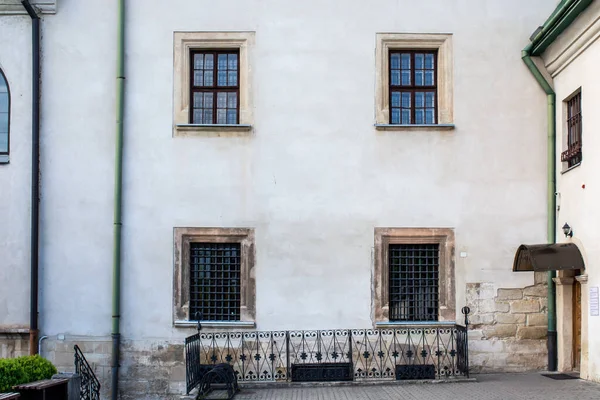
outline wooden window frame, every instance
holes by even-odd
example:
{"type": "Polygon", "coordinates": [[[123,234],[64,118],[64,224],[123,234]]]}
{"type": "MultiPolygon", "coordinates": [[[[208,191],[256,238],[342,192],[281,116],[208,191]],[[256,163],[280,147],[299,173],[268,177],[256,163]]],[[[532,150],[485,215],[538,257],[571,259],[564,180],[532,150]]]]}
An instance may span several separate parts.
{"type": "Polygon", "coordinates": [[[0,151],[0,164],[4,163],[8,163],[9,159],[10,151],[10,134],[11,128],[10,130],[11,120],[11,95],[9,83],[7,78],[2,69],[0,69],[0,79],[4,80],[6,86],[8,98],[7,113],[8,118],[7,131],[6,133],[7,137],[7,147],[6,151],[0,151]]]}
{"type": "Polygon", "coordinates": [[[236,108],[236,120],[235,124],[228,124],[226,120],[225,125],[239,125],[240,117],[240,53],[239,49],[192,49],[190,55],[190,86],[189,93],[190,97],[189,102],[189,123],[193,125],[194,101],[194,93],[213,93],[213,115],[211,124],[202,123],[205,125],[222,125],[217,123],[217,92],[235,92],[237,101],[236,108]],[[237,85],[233,86],[218,86],[218,54],[237,54],[237,85]],[[211,54],[214,56],[213,69],[213,86],[194,86],[194,80],[195,64],[194,62],[196,54],[211,54]]]}
{"type": "MultiPolygon", "coordinates": [[[[438,49],[396,49],[390,48],[388,56],[388,80],[389,88],[388,92],[389,100],[389,124],[397,125],[417,125],[416,120],[416,111],[415,92],[434,92],[434,119],[432,123],[424,123],[418,125],[438,125],[438,49]],[[391,59],[393,54],[410,54],[411,65],[410,66],[410,85],[392,85],[392,74],[391,59]],[[433,85],[415,85],[416,79],[415,54],[432,54],[434,58],[434,70],[433,85]],[[411,92],[410,124],[403,124],[401,114],[400,117],[400,122],[396,124],[392,123],[392,109],[398,107],[392,107],[392,92],[411,92]]],[[[422,71],[427,71],[423,67],[422,71]]],[[[400,106],[400,111],[404,108],[400,106]]],[[[427,106],[422,109],[426,110],[427,106]]]]}
{"type": "MultiPolygon", "coordinates": [[[[455,248],[455,239],[454,230],[450,228],[375,228],[374,235],[374,254],[373,287],[374,298],[373,305],[373,314],[375,327],[383,328],[399,324],[410,325],[412,322],[389,322],[389,244],[439,244],[439,271],[438,324],[456,322],[455,264],[454,258],[455,248]]],[[[431,321],[434,325],[437,322],[431,321]]]]}
{"type": "Polygon", "coordinates": [[[241,251],[240,298],[240,321],[200,321],[204,327],[227,328],[255,328],[256,289],[255,278],[255,234],[253,228],[215,228],[175,227],[174,232],[173,325],[177,327],[195,327],[197,323],[189,314],[190,310],[190,244],[195,242],[202,243],[239,243],[241,251]]]}

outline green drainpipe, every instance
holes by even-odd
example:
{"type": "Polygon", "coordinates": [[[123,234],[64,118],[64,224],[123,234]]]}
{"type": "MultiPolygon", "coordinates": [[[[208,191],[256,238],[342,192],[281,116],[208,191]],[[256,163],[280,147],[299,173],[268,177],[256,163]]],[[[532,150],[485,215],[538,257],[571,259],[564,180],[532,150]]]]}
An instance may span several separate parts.
{"type": "MultiPolygon", "coordinates": [[[[555,92],[539,70],[531,58],[531,52],[532,44],[529,44],[522,52],[522,58],[532,74],[545,92],[547,96],[547,210],[547,239],[548,243],[555,243],[556,231],[556,199],[555,195],[556,189],[556,137],[555,116],[556,106],[555,97],[555,92]]],[[[557,345],[555,287],[553,279],[556,275],[556,271],[549,271],[547,279],[548,287],[548,334],[547,338],[548,356],[548,371],[556,371],[557,367],[557,345]]]]}
{"type": "Polygon", "coordinates": [[[112,351],[111,374],[111,400],[117,400],[118,396],[119,373],[120,331],[121,261],[122,203],[123,132],[124,100],[125,70],[125,0],[118,0],[118,15],[117,71],[116,123],[115,169],[114,196],[113,271],[112,310],[112,351]]]}

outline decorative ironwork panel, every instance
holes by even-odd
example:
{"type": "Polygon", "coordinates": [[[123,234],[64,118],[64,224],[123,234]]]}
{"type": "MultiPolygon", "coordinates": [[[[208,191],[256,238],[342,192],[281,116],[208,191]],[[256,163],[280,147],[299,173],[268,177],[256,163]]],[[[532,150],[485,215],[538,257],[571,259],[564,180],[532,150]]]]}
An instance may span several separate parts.
{"type": "Polygon", "coordinates": [[[190,243],[190,316],[202,316],[198,318],[207,321],[240,321],[240,297],[241,251],[239,243],[190,243]]]}
{"type": "Polygon", "coordinates": [[[438,317],[439,293],[439,244],[389,244],[389,321],[437,321],[438,317]]]}
{"type": "Polygon", "coordinates": [[[432,379],[436,378],[435,365],[396,365],[396,380],[409,380],[432,379]]]}
{"type": "Polygon", "coordinates": [[[74,361],[76,373],[80,375],[81,379],[81,385],[80,400],[100,400],[100,384],[92,369],[85,358],[79,347],[75,344],[74,348],[75,352],[74,361]]]}
{"type": "Polygon", "coordinates": [[[324,382],[347,381],[353,381],[353,368],[351,363],[318,363],[316,364],[292,364],[291,371],[291,380],[294,382],[324,382]]]}

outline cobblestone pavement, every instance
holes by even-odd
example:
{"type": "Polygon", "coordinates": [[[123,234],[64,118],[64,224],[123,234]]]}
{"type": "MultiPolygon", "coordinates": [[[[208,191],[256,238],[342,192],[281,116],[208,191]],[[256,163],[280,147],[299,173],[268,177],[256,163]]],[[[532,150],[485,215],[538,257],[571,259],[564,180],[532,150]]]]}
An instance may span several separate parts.
{"type": "Polygon", "coordinates": [[[386,399],[427,400],[431,399],[440,400],[446,399],[453,400],[539,400],[600,400],[600,384],[579,380],[555,380],[542,376],[538,372],[528,374],[502,374],[476,375],[477,382],[425,384],[412,384],[365,386],[305,387],[270,389],[243,389],[234,399],[239,400],[297,400],[301,399],[330,400],[381,400],[386,399]]]}

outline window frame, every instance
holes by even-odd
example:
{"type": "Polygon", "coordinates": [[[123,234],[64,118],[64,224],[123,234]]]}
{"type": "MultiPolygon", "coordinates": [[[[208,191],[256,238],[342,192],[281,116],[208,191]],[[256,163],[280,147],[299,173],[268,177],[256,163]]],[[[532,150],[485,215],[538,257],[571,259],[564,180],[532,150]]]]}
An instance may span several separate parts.
{"type": "Polygon", "coordinates": [[[253,130],[254,116],[253,75],[253,58],[255,42],[255,31],[230,31],[226,32],[210,31],[174,31],[173,39],[173,137],[245,137],[253,130]],[[238,118],[238,124],[190,124],[190,118],[191,96],[189,92],[191,75],[190,69],[192,65],[190,60],[191,50],[209,50],[214,49],[229,51],[234,50],[239,50],[238,69],[239,73],[238,118]]]}
{"type": "Polygon", "coordinates": [[[224,125],[217,122],[217,92],[236,92],[236,120],[235,124],[223,124],[226,125],[239,125],[240,117],[240,53],[239,49],[190,49],[190,68],[189,107],[189,123],[194,124],[193,120],[194,106],[194,94],[199,92],[204,93],[213,93],[213,122],[210,124],[203,123],[203,125],[224,125]],[[237,55],[237,86],[218,86],[218,54],[231,54],[233,53],[237,55]],[[195,58],[196,54],[214,54],[213,77],[213,86],[194,86],[195,58]]]}
{"type": "Polygon", "coordinates": [[[0,164],[8,163],[10,154],[11,130],[11,95],[10,86],[7,78],[2,69],[0,67],[0,79],[3,79],[5,83],[7,91],[8,102],[7,107],[7,113],[8,117],[7,129],[6,136],[7,134],[7,147],[6,152],[0,150],[0,164]]]}
{"type": "Polygon", "coordinates": [[[240,321],[200,321],[202,326],[224,328],[255,328],[255,320],[256,289],[255,280],[255,236],[253,228],[210,228],[188,227],[174,227],[174,242],[173,309],[173,326],[178,327],[197,327],[197,322],[190,314],[190,243],[239,243],[241,249],[240,264],[240,321]]]}
{"type": "Polygon", "coordinates": [[[561,154],[561,160],[564,164],[564,171],[575,167],[581,164],[582,160],[582,143],[583,129],[582,106],[582,99],[581,88],[580,88],[563,101],[565,112],[564,148],[567,148],[561,154]],[[576,104],[578,113],[572,114],[573,108],[572,102],[576,104]],[[577,130],[576,133],[572,131],[577,130]],[[579,140],[574,140],[576,138],[579,140]]]}
{"type": "MultiPolygon", "coordinates": [[[[392,74],[393,70],[391,66],[391,62],[388,62],[388,83],[389,87],[388,91],[389,99],[389,125],[420,125],[416,123],[416,111],[415,92],[434,92],[434,122],[430,124],[424,122],[423,125],[437,125],[438,119],[438,49],[400,49],[390,48],[388,51],[388,60],[391,60],[393,54],[410,54],[411,65],[410,70],[411,85],[392,85],[392,74]],[[411,122],[408,124],[399,123],[395,124],[392,121],[393,116],[392,93],[397,91],[402,92],[411,92],[411,97],[410,118],[411,122]],[[432,54],[434,62],[434,70],[433,85],[416,85],[416,79],[415,54],[432,54]]],[[[400,111],[404,108],[400,106],[400,111]]],[[[426,69],[421,70],[426,72],[426,69]]],[[[422,108],[427,110],[427,107],[422,108]]],[[[400,115],[400,122],[402,120],[400,115]]]]}
{"type": "Polygon", "coordinates": [[[456,323],[455,264],[454,256],[455,250],[455,236],[453,228],[375,228],[374,235],[374,246],[373,291],[374,295],[373,308],[374,324],[376,328],[384,328],[389,326],[418,324],[421,322],[400,322],[390,321],[389,282],[389,244],[439,244],[438,299],[438,321],[424,321],[429,324],[456,323]]]}
{"type": "Polygon", "coordinates": [[[454,129],[454,107],[453,100],[454,84],[453,61],[453,35],[449,33],[376,33],[375,67],[375,129],[381,131],[445,131],[454,129]],[[436,124],[390,124],[390,89],[389,81],[390,65],[389,49],[398,50],[438,50],[436,77],[437,93],[436,124]]]}

